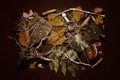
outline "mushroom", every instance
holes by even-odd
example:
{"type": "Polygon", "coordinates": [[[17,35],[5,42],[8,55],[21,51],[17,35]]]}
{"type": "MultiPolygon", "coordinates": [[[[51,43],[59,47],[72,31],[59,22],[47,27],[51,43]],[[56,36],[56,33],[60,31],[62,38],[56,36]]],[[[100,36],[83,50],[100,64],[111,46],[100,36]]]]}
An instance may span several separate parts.
{"type": "Polygon", "coordinates": [[[90,59],[91,60],[96,58],[96,57],[98,53],[98,52],[97,48],[95,44],[91,44],[86,50],[86,54],[89,60],[90,59]]]}

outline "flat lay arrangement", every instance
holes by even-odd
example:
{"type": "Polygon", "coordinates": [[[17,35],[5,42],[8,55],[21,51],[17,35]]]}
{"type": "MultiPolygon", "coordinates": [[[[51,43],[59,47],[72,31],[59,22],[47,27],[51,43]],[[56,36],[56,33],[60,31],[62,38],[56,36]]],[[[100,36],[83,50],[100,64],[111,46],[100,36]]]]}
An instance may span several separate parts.
{"type": "Polygon", "coordinates": [[[15,36],[11,38],[16,41],[16,43],[19,47],[19,51],[18,55],[19,55],[18,65],[20,65],[25,61],[27,61],[30,69],[41,68],[45,69],[44,64],[47,64],[50,68],[50,69],[55,71],[57,73],[59,69],[65,76],[68,70],[74,78],[76,75],[76,71],[81,70],[85,70],[88,68],[94,68],[100,64],[103,60],[103,54],[101,47],[104,41],[105,36],[104,31],[104,26],[105,28],[104,21],[104,17],[105,17],[103,8],[97,7],[95,8],[91,11],[89,11],[83,10],[81,6],[79,6],[75,8],[71,8],[61,11],[57,9],[51,9],[46,11],[41,14],[40,14],[33,10],[27,10],[22,12],[16,22],[16,27],[15,25],[14,30],[15,36]]]}

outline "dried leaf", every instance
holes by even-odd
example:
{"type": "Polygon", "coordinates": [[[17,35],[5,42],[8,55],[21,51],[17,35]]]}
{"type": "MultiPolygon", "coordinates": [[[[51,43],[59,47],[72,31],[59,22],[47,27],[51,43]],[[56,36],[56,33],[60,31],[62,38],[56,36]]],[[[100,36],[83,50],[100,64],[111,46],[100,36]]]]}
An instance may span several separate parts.
{"type": "Polygon", "coordinates": [[[58,15],[55,13],[50,14],[48,16],[48,20],[50,21],[56,17],[58,15]]]}
{"type": "Polygon", "coordinates": [[[73,77],[76,77],[76,73],[75,69],[72,65],[68,65],[68,67],[67,67],[69,72],[70,72],[73,77]]]}
{"type": "Polygon", "coordinates": [[[57,16],[57,14],[54,13],[53,14],[50,14],[48,15],[48,20],[50,24],[53,26],[63,26],[64,25],[64,18],[62,16],[57,16]],[[56,17],[57,16],[57,17],[56,17]]]}
{"type": "Polygon", "coordinates": [[[21,45],[25,45],[25,44],[27,40],[27,36],[25,31],[22,31],[24,32],[20,32],[18,35],[19,37],[19,41],[21,45]]]}
{"type": "Polygon", "coordinates": [[[66,66],[67,66],[65,62],[63,61],[60,62],[61,66],[61,71],[65,76],[66,74],[67,69],[66,66]]]}
{"type": "MultiPolygon", "coordinates": [[[[76,21],[79,22],[82,17],[83,17],[84,13],[79,11],[74,10],[73,12],[73,16],[76,21]]],[[[76,9],[82,10],[81,6],[78,6],[76,9]]]]}
{"type": "MultiPolygon", "coordinates": [[[[79,68],[77,64],[73,63],[70,64],[77,70],[79,70],[79,68]]],[[[80,65],[79,64],[79,66],[80,66],[80,65]]]]}
{"type": "Polygon", "coordinates": [[[53,50],[49,55],[48,57],[51,59],[54,57],[55,57],[55,52],[54,51],[56,50],[53,50]]]}
{"type": "Polygon", "coordinates": [[[79,65],[79,69],[82,70],[86,70],[86,67],[83,65],[79,65]]]}
{"type": "Polygon", "coordinates": [[[56,29],[51,31],[51,33],[49,37],[48,38],[48,44],[57,45],[63,43],[66,39],[65,35],[64,34],[65,30],[66,32],[66,28],[64,27],[60,27],[56,29]]]}
{"type": "Polygon", "coordinates": [[[101,16],[97,16],[95,20],[95,24],[98,25],[99,24],[103,24],[103,19],[102,21],[103,17],[101,16]]]}
{"type": "Polygon", "coordinates": [[[104,10],[102,8],[98,7],[96,7],[96,9],[95,7],[93,11],[96,13],[100,13],[104,10]]]}
{"type": "Polygon", "coordinates": [[[50,61],[49,66],[52,71],[54,66],[53,63],[53,62],[51,62],[50,61]]]}
{"type": "Polygon", "coordinates": [[[59,60],[56,58],[52,60],[54,66],[54,70],[57,74],[57,72],[59,68],[59,60]]]}
{"type": "Polygon", "coordinates": [[[36,61],[34,62],[29,65],[30,69],[35,69],[35,65],[38,63],[36,61]]]}
{"type": "MultiPolygon", "coordinates": [[[[77,55],[75,51],[73,50],[69,50],[64,54],[68,56],[67,57],[73,60],[75,60],[77,57],[77,55]]],[[[63,59],[67,58],[65,57],[67,56],[63,56],[63,59]]]]}

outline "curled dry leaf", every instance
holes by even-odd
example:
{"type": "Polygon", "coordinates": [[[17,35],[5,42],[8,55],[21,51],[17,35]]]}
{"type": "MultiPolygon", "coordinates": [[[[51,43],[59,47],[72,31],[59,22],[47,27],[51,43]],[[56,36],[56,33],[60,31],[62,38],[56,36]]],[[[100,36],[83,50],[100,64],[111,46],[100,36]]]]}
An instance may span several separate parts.
{"type": "MultiPolygon", "coordinates": [[[[84,13],[79,11],[74,10],[73,12],[73,16],[76,21],[79,22],[82,17],[83,17],[84,13]]],[[[78,6],[76,9],[82,10],[81,6],[78,6]]]]}
{"type": "Polygon", "coordinates": [[[62,43],[67,39],[64,34],[65,31],[66,33],[66,28],[64,27],[59,27],[59,28],[52,30],[50,36],[48,36],[48,44],[57,45],[62,43]]]}

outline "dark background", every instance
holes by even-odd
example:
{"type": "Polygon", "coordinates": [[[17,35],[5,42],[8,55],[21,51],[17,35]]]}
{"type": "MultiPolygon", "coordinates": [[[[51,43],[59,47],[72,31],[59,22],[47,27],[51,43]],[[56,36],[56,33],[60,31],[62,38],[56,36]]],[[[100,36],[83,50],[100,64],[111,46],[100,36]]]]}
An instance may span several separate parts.
{"type": "Polygon", "coordinates": [[[120,65],[119,67],[120,61],[119,63],[120,51],[119,53],[120,46],[119,48],[120,42],[120,28],[119,23],[120,25],[119,14],[119,4],[114,0],[115,1],[109,0],[5,0],[0,2],[0,26],[0,74],[0,79],[3,80],[117,80],[115,79],[119,80],[119,71],[120,65]],[[32,9],[36,11],[40,14],[41,14],[41,12],[54,8],[62,10],[62,9],[66,9],[72,7],[78,7],[76,6],[80,5],[82,6],[84,10],[91,10],[95,7],[102,7],[104,10],[106,16],[104,21],[105,21],[106,28],[105,26],[105,32],[106,36],[105,41],[103,45],[104,58],[104,62],[94,69],[92,69],[85,71],[78,71],[77,73],[77,77],[75,78],[71,77],[71,76],[68,72],[67,76],[63,76],[63,74],[59,72],[57,74],[53,71],[49,71],[51,70],[47,67],[43,69],[38,69],[32,70],[28,69],[22,70],[17,69],[16,65],[18,52],[18,47],[13,40],[7,39],[9,38],[7,37],[12,35],[12,28],[20,12],[24,9],[32,9]]]}

